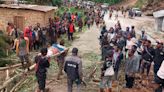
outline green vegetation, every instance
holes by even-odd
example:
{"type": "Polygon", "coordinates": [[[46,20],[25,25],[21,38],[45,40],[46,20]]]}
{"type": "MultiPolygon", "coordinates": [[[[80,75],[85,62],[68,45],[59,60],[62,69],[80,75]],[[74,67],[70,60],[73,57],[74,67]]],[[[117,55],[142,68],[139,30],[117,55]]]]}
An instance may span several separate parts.
{"type": "Polygon", "coordinates": [[[107,4],[112,5],[120,2],[124,0],[90,0],[98,3],[109,3],[107,4]]]}
{"type": "Polygon", "coordinates": [[[60,6],[62,4],[62,0],[51,0],[53,6],[60,6]]]}
{"type": "Polygon", "coordinates": [[[29,3],[33,3],[38,4],[45,5],[49,4],[47,5],[60,6],[62,4],[62,0],[24,0],[27,1],[29,3]]]}
{"type": "Polygon", "coordinates": [[[144,4],[148,1],[146,0],[138,0],[135,5],[134,7],[140,8],[140,9],[144,6],[142,5],[146,5],[144,4]]]}
{"type": "Polygon", "coordinates": [[[8,46],[9,48],[10,39],[2,34],[0,34],[0,67],[6,66],[6,64],[11,64],[12,62],[8,60],[3,60],[6,56],[7,58],[7,52],[6,51],[8,46]],[[2,60],[2,58],[3,58],[3,59],[2,60]]]}

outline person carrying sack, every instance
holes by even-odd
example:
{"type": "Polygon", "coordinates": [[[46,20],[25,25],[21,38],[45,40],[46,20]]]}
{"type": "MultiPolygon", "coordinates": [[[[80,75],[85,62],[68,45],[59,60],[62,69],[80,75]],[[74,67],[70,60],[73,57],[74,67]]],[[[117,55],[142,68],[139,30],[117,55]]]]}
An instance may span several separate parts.
{"type": "Polygon", "coordinates": [[[112,85],[112,78],[114,75],[113,62],[112,63],[113,59],[113,51],[111,50],[109,51],[108,51],[106,56],[105,61],[103,64],[103,66],[101,70],[102,71],[101,76],[100,88],[100,92],[105,92],[103,91],[108,92],[112,92],[112,87],[111,89],[112,85]]]}

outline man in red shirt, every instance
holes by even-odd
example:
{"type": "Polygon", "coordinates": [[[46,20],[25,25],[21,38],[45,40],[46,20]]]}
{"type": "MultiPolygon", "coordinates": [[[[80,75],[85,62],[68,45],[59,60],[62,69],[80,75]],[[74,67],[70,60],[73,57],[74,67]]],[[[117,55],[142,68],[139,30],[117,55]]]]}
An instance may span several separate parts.
{"type": "Polygon", "coordinates": [[[72,40],[73,42],[73,33],[75,32],[75,28],[73,22],[71,20],[68,27],[69,31],[68,29],[68,40],[72,40]]]}

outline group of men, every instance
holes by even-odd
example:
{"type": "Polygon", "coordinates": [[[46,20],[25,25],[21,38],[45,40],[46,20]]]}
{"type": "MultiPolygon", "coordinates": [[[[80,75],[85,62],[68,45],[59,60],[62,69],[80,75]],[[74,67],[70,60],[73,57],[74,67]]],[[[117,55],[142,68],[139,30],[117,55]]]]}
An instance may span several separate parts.
{"type": "Polygon", "coordinates": [[[112,65],[115,73],[114,74],[114,79],[118,81],[118,76],[120,76],[118,72],[119,72],[121,66],[125,67],[125,72],[126,88],[132,88],[134,85],[136,74],[140,73],[139,74],[143,77],[140,79],[143,79],[145,69],[147,78],[146,79],[150,80],[150,68],[153,64],[154,73],[154,77],[153,81],[157,82],[158,79],[160,79],[160,84],[162,84],[163,86],[164,82],[163,80],[164,75],[162,72],[164,69],[159,72],[160,67],[162,67],[162,62],[164,62],[164,44],[162,40],[156,39],[157,40],[155,45],[153,45],[146,35],[145,31],[142,31],[140,37],[137,38],[137,36],[135,32],[135,28],[133,25],[130,30],[129,26],[128,28],[127,26],[126,31],[122,31],[121,25],[118,21],[114,28],[112,27],[108,30],[107,31],[106,26],[103,27],[101,31],[100,40],[101,49],[102,53],[102,60],[105,61],[102,70],[102,81],[100,86],[101,90],[99,91],[104,92],[104,88],[107,89],[105,92],[111,92],[111,86],[112,78],[109,77],[104,75],[105,71],[112,65]],[[125,65],[122,64],[125,63],[125,65]],[[111,63],[108,62],[110,61],[111,63]]]}

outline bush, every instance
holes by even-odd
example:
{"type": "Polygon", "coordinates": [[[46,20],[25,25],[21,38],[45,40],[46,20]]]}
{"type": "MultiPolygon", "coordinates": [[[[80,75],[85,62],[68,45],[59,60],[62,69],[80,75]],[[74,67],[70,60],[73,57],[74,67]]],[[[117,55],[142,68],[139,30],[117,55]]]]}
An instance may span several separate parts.
{"type": "Polygon", "coordinates": [[[9,37],[5,36],[2,34],[0,34],[0,58],[4,57],[3,58],[6,56],[6,50],[9,46],[9,43],[10,45],[12,41],[11,40],[9,37]]]}
{"type": "Polygon", "coordinates": [[[6,67],[4,66],[9,65],[13,64],[11,60],[1,60],[0,58],[0,67],[6,67]]]}

